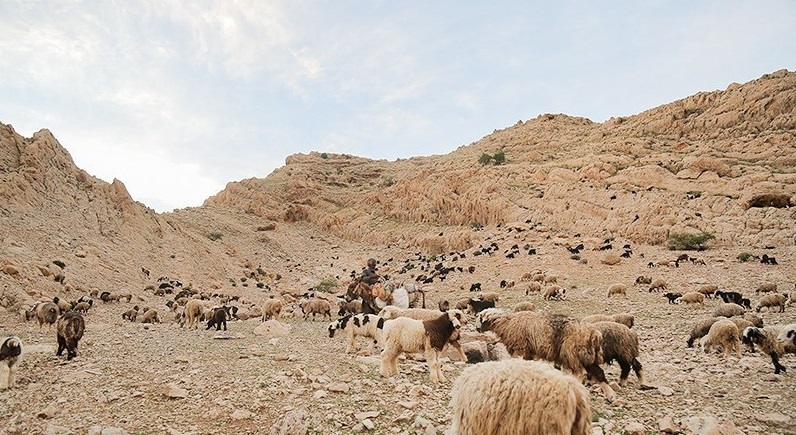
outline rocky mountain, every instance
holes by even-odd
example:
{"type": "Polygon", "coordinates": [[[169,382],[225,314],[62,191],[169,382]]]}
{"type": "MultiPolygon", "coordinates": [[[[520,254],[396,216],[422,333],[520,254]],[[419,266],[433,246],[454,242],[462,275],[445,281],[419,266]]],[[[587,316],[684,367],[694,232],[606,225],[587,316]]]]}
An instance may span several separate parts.
{"type": "Polygon", "coordinates": [[[533,230],[547,238],[588,237],[599,239],[611,236],[652,245],[664,243],[670,232],[709,231],[720,246],[792,246],[795,241],[793,204],[796,199],[796,73],[781,70],[742,85],[732,84],[722,91],[702,93],[632,116],[596,123],[584,118],[546,114],[495,132],[449,154],[388,161],[318,152],[288,156],[284,165],[266,177],[233,182],[199,207],[161,214],[133,200],[120,180],[107,184],[76,167],[70,155],[46,129],[24,139],[9,125],[0,125],[0,220],[5,230],[0,237],[0,278],[6,287],[22,288],[32,297],[55,293],[60,286],[51,277],[64,273],[67,283],[77,288],[143,286],[150,278],[145,272],[205,283],[214,288],[228,287],[257,270],[265,270],[272,281],[286,276],[285,286],[301,287],[336,272],[333,264],[322,266],[330,249],[347,250],[358,261],[382,247],[436,253],[469,248],[482,239],[479,228],[509,226],[533,230]],[[53,260],[63,261],[65,269],[53,264],[53,260]]]}

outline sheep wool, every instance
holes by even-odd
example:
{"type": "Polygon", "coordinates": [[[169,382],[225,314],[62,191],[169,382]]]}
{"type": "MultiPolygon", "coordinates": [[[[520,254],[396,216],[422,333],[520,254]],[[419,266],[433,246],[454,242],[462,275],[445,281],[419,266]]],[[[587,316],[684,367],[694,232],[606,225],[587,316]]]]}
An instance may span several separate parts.
{"type": "Polygon", "coordinates": [[[452,423],[451,433],[462,435],[504,435],[527,434],[565,435],[583,435],[592,433],[591,418],[592,414],[589,395],[585,387],[574,377],[560,372],[547,363],[514,359],[499,361],[485,362],[466,368],[454,383],[451,391],[452,423]]]}
{"type": "Polygon", "coordinates": [[[84,333],[85,329],[85,323],[82,315],[74,311],[68,311],[59,318],[56,325],[57,333],[58,349],[56,355],[60,357],[65,349],[67,352],[67,360],[73,359],[76,355],[78,344],[84,333]]]}
{"type": "Polygon", "coordinates": [[[707,353],[714,347],[718,346],[722,347],[724,355],[728,355],[733,351],[739,359],[741,356],[741,350],[738,327],[731,319],[723,318],[714,323],[710,328],[707,335],[702,338],[702,347],[704,352],[707,353]]]}

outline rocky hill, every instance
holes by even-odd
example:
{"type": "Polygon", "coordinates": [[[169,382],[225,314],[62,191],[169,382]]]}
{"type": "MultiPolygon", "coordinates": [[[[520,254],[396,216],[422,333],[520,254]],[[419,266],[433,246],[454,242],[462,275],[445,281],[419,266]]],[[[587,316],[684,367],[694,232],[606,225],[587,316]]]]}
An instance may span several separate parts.
{"type": "Polygon", "coordinates": [[[791,246],[796,242],[792,204],[796,201],[796,73],[781,70],[742,85],[732,84],[722,91],[701,93],[633,116],[600,123],[564,115],[542,115],[501,130],[445,155],[387,161],[316,152],[288,156],[285,165],[264,178],[235,181],[200,207],[159,214],[132,199],[119,179],[109,184],[76,167],[69,154],[46,129],[24,139],[9,125],[0,125],[0,221],[3,225],[0,277],[13,286],[27,287],[32,296],[57,290],[49,278],[43,286],[40,278],[63,272],[74,287],[141,286],[149,279],[142,270],[220,288],[260,267],[273,276],[296,276],[288,272],[297,267],[312,269],[288,284],[299,287],[334,273],[331,267],[309,266],[326,261],[316,254],[341,245],[356,253],[356,261],[383,246],[436,253],[469,248],[484,238],[476,229],[515,225],[550,238],[585,237],[619,237],[638,243],[661,245],[670,232],[708,231],[716,235],[716,246],[791,246]],[[502,164],[481,160],[502,153],[502,164]],[[65,261],[67,268],[60,270],[52,261],[65,261]]]}

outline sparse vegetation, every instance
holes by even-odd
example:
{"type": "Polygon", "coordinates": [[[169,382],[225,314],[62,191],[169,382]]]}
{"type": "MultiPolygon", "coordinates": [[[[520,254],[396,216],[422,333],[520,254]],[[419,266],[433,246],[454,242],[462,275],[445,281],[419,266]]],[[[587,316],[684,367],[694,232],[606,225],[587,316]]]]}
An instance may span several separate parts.
{"type": "Polygon", "coordinates": [[[488,164],[492,160],[492,156],[486,153],[483,153],[480,157],[478,161],[480,164],[484,165],[488,164]]]}
{"type": "Polygon", "coordinates": [[[479,159],[479,163],[483,165],[487,165],[491,162],[495,165],[500,165],[505,164],[506,158],[504,151],[500,151],[492,155],[485,153],[482,154],[479,159]]]}
{"type": "Polygon", "coordinates": [[[320,154],[320,158],[324,159],[328,159],[328,154],[325,152],[320,154]]]}
{"type": "Polygon", "coordinates": [[[222,239],[223,235],[223,233],[216,231],[212,232],[210,232],[207,236],[210,240],[215,241],[222,239]]]}
{"type": "Polygon", "coordinates": [[[667,240],[667,248],[670,250],[704,250],[708,241],[715,239],[715,236],[711,233],[705,231],[698,233],[680,233],[674,232],[670,234],[667,240]]]}
{"type": "Polygon", "coordinates": [[[338,287],[339,283],[336,279],[331,277],[323,278],[320,283],[313,287],[313,291],[324,292],[330,292],[334,289],[338,287]]]}
{"type": "Polygon", "coordinates": [[[570,259],[578,261],[581,259],[580,255],[576,254],[572,254],[570,257],[570,259]]]}
{"type": "Polygon", "coordinates": [[[740,262],[744,262],[748,261],[754,257],[754,255],[748,252],[741,252],[737,257],[737,258],[740,262]]]}

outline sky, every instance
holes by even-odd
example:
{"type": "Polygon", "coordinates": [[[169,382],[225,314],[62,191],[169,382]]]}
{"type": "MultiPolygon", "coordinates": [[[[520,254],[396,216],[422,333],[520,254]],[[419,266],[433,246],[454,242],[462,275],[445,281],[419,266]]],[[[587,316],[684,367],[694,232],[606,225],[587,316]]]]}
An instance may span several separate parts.
{"type": "Polygon", "coordinates": [[[724,89],[733,82],[743,83],[780,69],[796,70],[796,0],[489,1],[269,0],[180,1],[172,0],[0,0],[0,119],[26,138],[43,128],[49,129],[83,170],[106,181],[121,180],[134,199],[159,212],[197,206],[231,182],[253,177],[263,178],[283,165],[288,155],[317,151],[391,160],[448,153],[514,123],[546,113],[562,113],[602,122],[612,117],[632,115],[700,92],[724,89]]]}

